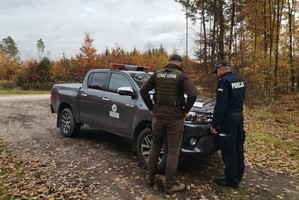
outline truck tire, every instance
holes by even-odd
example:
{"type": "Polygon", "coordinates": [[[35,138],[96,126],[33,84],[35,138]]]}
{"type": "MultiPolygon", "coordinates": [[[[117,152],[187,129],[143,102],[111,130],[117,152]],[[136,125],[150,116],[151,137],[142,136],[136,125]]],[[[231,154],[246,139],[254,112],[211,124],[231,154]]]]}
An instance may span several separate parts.
{"type": "MultiPolygon", "coordinates": [[[[151,130],[150,128],[146,128],[142,130],[138,137],[137,142],[137,151],[138,157],[141,163],[146,167],[147,167],[148,161],[149,152],[151,147],[152,141],[151,142],[152,137],[151,134],[151,130]]],[[[163,143],[161,151],[160,150],[160,155],[158,165],[158,171],[159,173],[163,173],[165,170],[166,166],[166,162],[167,152],[167,146],[166,139],[163,143]]]]}
{"type": "Polygon", "coordinates": [[[80,130],[80,124],[76,123],[74,119],[73,114],[71,110],[72,109],[66,108],[64,109],[63,109],[60,115],[59,122],[60,129],[61,133],[64,137],[73,137],[77,135],[77,134],[80,130]]]}

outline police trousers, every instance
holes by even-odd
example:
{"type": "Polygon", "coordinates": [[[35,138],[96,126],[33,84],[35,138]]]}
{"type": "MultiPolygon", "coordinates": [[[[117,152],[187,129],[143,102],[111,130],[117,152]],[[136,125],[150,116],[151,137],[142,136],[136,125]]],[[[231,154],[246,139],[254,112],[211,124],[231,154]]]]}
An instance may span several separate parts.
{"type": "Polygon", "coordinates": [[[232,113],[225,116],[220,126],[220,130],[219,137],[221,148],[222,157],[225,167],[225,178],[232,183],[237,184],[242,180],[245,166],[244,161],[244,144],[245,140],[244,123],[244,118],[242,112],[232,113]]]}
{"type": "Polygon", "coordinates": [[[149,179],[154,180],[157,170],[158,161],[160,154],[160,152],[164,139],[167,138],[167,157],[166,162],[165,181],[164,185],[166,189],[170,188],[175,184],[176,180],[177,169],[179,158],[179,154],[181,146],[184,127],[184,123],[183,119],[164,119],[153,117],[152,122],[152,146],[150,150],[148,161],[148,173],[149,179]]]}

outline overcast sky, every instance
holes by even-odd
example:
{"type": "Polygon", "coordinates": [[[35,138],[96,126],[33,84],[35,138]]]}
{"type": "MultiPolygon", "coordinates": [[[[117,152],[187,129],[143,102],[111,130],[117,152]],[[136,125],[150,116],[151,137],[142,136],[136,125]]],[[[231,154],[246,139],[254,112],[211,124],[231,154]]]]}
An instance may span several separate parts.
{"type": "MultiPolygon", "coordinates": [[[[166,49],[169,54],[176,48],[180,54],[185,54],[185,48],[186,22],[184,12],[181,5],[172,0],[0,0],[0,40],[10,35],[17,45],[22,59],[34,58],[37,54],[37,50],[36,45],[38,40],[42,39],[45,45],[45,51],[51,59],[57,59],[62,57],[63,53],[69,58],[74,56],[78,53],[87,32],[94,39],[93,44],[99,54],[103,52],[107,46],[109,50],[117,46],[129,51],[135,47],[142,51],[150,47],[159,47],[161,43],[166,49]]],[[[188,42],[191,50],[193,34],[189,32],[189,37],[188,42]]]]}

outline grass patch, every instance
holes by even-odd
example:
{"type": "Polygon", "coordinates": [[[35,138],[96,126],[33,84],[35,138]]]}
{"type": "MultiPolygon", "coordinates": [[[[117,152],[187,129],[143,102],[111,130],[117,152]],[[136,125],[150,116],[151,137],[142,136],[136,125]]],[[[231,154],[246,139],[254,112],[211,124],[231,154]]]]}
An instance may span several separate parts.
{"type": "MultiPolygon", "coordinates": [[[[277,104],[282,106],[280,107],[276,106],[275,111],[271,110],[259,109],[246,110],[245,114],[246,122],[245,120],[246,140],[245,146],[246,152],[246,157],[248,164],[252,164],[254,166],[264,167],[266,166],[277,173],[282,173],[287,172],[299,177],[299,147],[298,143],[299,137],[299,119],[293,117],[296,111],[289,111],[283,107],[283,104],[277,104]]],[[[296,108],[296,104],[291,104],[287,105],[296,108]]]]}
{"type": "Polygon", "coordinates": [[[246,152],[246,159],[251,163],[258,166],[263,166],[267,165],[270,169],[278,173],[288,172],[294,175],[299,176],[299,170],[298,166],[299,160],[299,154],[298,141],[294,140],[287,140],[280,138],[274,137],[268,133],[258,132],[254,132],[248,131],[250,132],[246,132],[246,142],[245,146],[246,152]]]}
{"type": "Polygon", "coordinates": [[[49,91],[33,90],[26,90],[16,89],[12,89],[10,90],[0,90],[0,94],[48,94],[51,92],[49,91]]]}
{"type": "Polygon", "coordinates": [[[293,124],[289,124],[288,126],[288,130],[294,132],[299,132],[299,127],[293,124]]]}
{"type": "Polygon", "coordinates": [[[253,111],[252,115],[254,116],[256,120],[264,121],[265,120],[269,119],[273,117],[273,114],[269,112],[265,111],[267,110],[261,109],[259,110],[257,110],[253,111]]]}

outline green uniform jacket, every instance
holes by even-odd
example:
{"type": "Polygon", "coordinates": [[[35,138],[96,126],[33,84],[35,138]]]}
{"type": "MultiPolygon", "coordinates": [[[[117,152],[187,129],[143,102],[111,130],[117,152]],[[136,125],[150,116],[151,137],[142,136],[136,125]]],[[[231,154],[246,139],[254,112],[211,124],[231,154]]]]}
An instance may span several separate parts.
{"type": "MultiPolygon", "coordinates": [[[[188,113],[196,100],[197,96],[197,90],[192,81],[188,76],[186,73],[182,72],[179,77],[178,84],[179,90],[179,94],[184,96],[184,94],[187,95],[186,101],[182,107],[175,106],[171,105],[166,105],[154,104],[150,96],[149,92],[154,89],[155,89],[156,85],[156,81],[157,73],[155,72],[144,84],[141,88],[140,93],[144,101],[148,108],[152,112],[155,117],[166,119],[180,119],[184,118],[185,114],[183,113],[188,113]]],[[[182,70],[179,66],[172,63],[168,63],[165,67],[165,68],[182,70]]]]}

